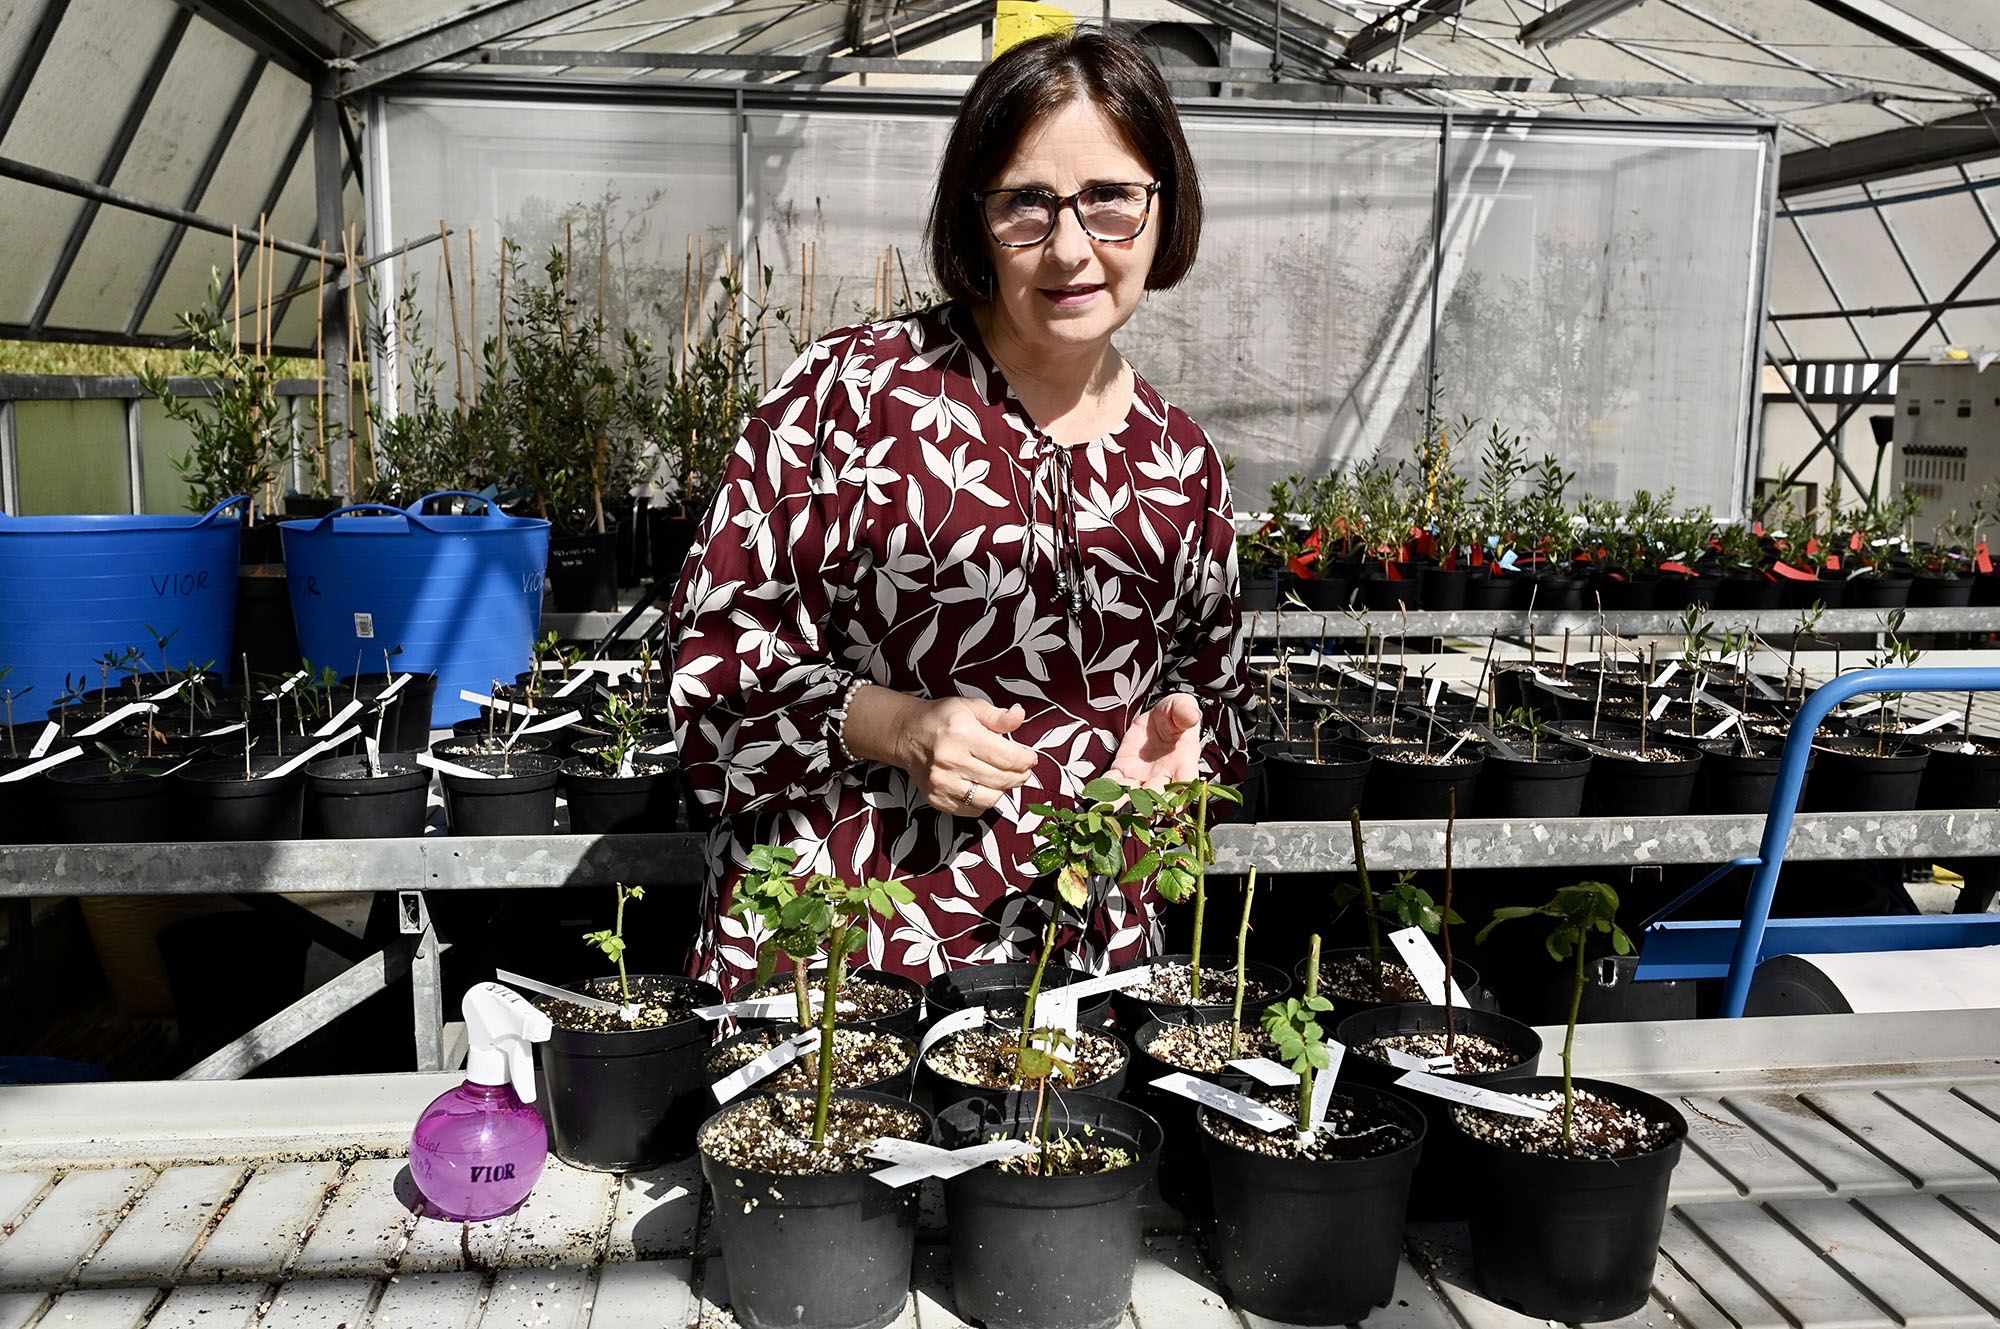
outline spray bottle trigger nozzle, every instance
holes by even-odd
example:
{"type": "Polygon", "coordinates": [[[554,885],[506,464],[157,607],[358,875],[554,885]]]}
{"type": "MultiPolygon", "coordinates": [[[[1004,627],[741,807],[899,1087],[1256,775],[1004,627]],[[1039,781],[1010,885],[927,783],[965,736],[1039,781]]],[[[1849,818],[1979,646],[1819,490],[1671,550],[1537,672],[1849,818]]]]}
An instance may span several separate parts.
{"type": "Polygon", "coordinates": [[[463,1005],[470,1045],[467,1069],[467,1081],[484,1084],[510,1083],[523,1103],[535,1102],[536,1092],[531,1044],[548,1039],[553,1029],[548,1016],[516,993],[494,982],[477,984],[466,993],[463,1005]]]}

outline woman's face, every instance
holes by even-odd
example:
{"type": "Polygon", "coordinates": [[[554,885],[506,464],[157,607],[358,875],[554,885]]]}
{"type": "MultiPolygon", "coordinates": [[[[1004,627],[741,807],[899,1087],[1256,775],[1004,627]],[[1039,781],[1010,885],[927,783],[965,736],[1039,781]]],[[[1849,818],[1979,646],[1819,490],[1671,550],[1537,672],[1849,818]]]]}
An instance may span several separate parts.
{"type": "MultiPolygon", "coordinates": [[[[1144,228],[1136,239],[1120,242],[1096,241],[1082,230],[1073,207],[1060,208],[1054,230],[1043,243],[1021,248],[1002,247],[987,230],[987,248],[995,276],[994,308],[1012,336],[1034,348],[1060,353],[1104,344],[1137,311],[1158,245],[1163,198],[1153,197],[1144,228]]],[[[1135,151],[1115,124],[1090,102],[1077,99],[1031,125],[1004,166],[982,189],[1036,189],[1061,198],[1097,184],[1154,182],[1159,177],[1135,151]]]]}

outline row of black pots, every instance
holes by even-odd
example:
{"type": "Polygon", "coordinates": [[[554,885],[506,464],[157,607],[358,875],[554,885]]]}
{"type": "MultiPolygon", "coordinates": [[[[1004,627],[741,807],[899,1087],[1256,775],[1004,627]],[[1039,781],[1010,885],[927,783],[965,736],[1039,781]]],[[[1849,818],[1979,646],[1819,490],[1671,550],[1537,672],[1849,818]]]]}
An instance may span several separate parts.
{"type": "MultiPolygon", "coordinates": [[[[365,708],[351,723],[373,736],[377,729],[372,705],[397,677],[404,680],[380,713],[380,743],[384,751],[420,751],[429,743],[437,679],[434,674],[393,675],[363,672],[334,682],[313,704],[322,721],[357,701],[365,708]]],[[[135,716],[114,726],[107,734],[126,745],[141,744],[148,728],[169,742],[208,745],[220,750],[241,743],[240,731],[232,733],[229,744],[210,736],[219,728],[234,729],[244,723],[241,688],[217,687],[211,696],[193,701],[177,697],[163,701],[151,716],[135,716]]],[[[290,704],[279,707],[260,701],[254,708],[248,724],[259,753],[271,753],[281,723],[284,746],[304,747],[312,740],[298,729],[302,722],[290,704]]],[[[122,690],[107,699],[48,708],[45,719],[58,725],[59,741],[96,742],[104,736],[70,737],[136,698],[122,690]]],[[[172,683],[150,675],[138,686],[140,695],[151,697],[172,683]]],[[[39,738],[39,726],[20,725],[13,731],[14,742],[39,738]]]]}

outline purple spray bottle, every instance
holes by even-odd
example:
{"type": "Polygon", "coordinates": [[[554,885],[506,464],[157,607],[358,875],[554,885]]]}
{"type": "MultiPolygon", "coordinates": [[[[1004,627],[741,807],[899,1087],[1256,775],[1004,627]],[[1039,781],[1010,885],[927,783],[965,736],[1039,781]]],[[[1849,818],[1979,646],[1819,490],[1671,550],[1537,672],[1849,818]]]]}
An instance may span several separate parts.
{"type": "Polygon", "coordinates": [[[414,1181],[432,1207],[450,1219],[478,1221],[504,1214],[526,1200],[548,1160],[546,1126],[532,1103],[536,1096],[531,1045],[551,1036],[550,1019],[515,992],[489,981],[468,990],[462,1004],[470,1042],[465,1083],[436,1098],[418,1119],[411,1142],[410,1167],[414,1181]]]}

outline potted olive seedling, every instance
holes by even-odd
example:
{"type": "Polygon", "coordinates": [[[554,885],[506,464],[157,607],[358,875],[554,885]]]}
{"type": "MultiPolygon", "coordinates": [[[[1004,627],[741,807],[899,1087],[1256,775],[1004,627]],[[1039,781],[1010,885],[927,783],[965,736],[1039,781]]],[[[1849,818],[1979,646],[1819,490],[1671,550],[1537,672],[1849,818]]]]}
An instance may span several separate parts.
{"type": "Polygon", "coordinates": [[[1466,1107],[1453,1110],[1452,1122],[1469,1149],[1464,1188],[1469,1200],[1473,1274],[1486,1296],[1526,1315],[1570,1323],[1611,1320],[1641,1309],[1650,1291],[1671,1178],[1688,1128],[1684,1116],[1662,1099],[1619,1084],[1575,1078],[1573,1060],[1576,1026],[1593,940],[1602,940],[1616,955],[1629,953],[1632,943],[1617,923],[1618,895],[1606,883],[1585,882],[1561,888],[1543,906],[1498,908],[1481,937],[1503,922],[1530,917],[1548,920],[1547,954],[1574,970],[1561,1076],[1510,1080],[1505,1090],[1543,1109],[1545,1116],[1532,1118],[1466,1107]]]}
{"type": "Polygon", "coordinates": [[[1544,818],[1571,817],[1580,815],[1592,754],[1555,736],[1542,712],[1524,705],[1505,715],[1505,727],[1493,730],[1477,783],[1474,801],[1480,816],[1491,818],[1544,818]]]}
{"type": "MultiPolygon", "coordinates": [[[[362,754],[321,758],[306,765],[306,834],[313,838],[387,838],[422,835],[426,819],[431,772],[411,753],[387,749],[388,715],[400,712],[402,690],[372,689],[374,695],[366,702],[361,721],[367,734],[362,754]]],[[[426,679],[434,687],[435,675],[403,676],[412,680],[406,688],[426,679]]]]}
{"type": "Polygon", "coordinates": [[[548,1113],[557,1156],[573,1166],[600,1171],[640,1171],[691,1153],[695,1128],[712,1102],[703,1064],[713,1028],[694,1011],[721,1002],[721,993],[711,984],[679,976],[628,973],[624,929],[626,904],[644,897],[643,887],[618,885],[614,928],[590,933],[582,940],[614,963],[618,974],[566,985],[571,991],[619,1007],[614,1012],[546,997],[536,1002],[549,1016],[555,1030],[539,1050],[548,1086],[548,1113]]]}
{"type": "Polygon", "coordinates": [[[1264,1032],[1298,1080],[1294,1087],[1255,1090],[1254,1096],[1289,1120],[1269,1130],[1205,1107],[1197,1111],[1198,1135],[1210,1169],[1215,1215],[1209,1245],[1233,1305],[1244,1312],[1292,1323],[1333,1324],[1359,1320],[1392,1297],[1401,1256],[1405,1208],[1426,1132],[1423,1117],[1393,1095],[1368,1087],[1319,1085],[1316,1077],[1336,1074],[1322,1023],[1331,1006],[1316,990],[1321,938],[1310,938],[1305,996],[1273,1004],[1262,1017],[1264,1032]],[[1340,1241],[1328,1243],[1327,1233],[1341,1233],[1340,1241]]]}
{"type": "Polygon", "coordinates": [[[581,834],[666,831],[677,829],[678,762],[671,752],[654,749],[671,745],[648,741],[648,716],[625,697],[611,697],[598,711],[599,722],[610,731],[609,741],[578,744],[561,768],[558,785],[568,802],[571,832],[581,834]]]}
{"type": "MultiPolygon", "coordinates": [[[[1897,735],[1902,693],[1876,694],[1860,708],[1846,712],[1851,719],[1862,723],[1859,731],[1837,736],[1820,735],[1814,739],[1817,769],[1801,804],[1806,811],[1906,811],[1916,808],[1930,748],[1897,735]]],[[[1865,662],[1871,670],[1913,667],[1923,654],[1901,636],[1906,611],[1898,607],[1886,614],[1883,646],[1865,662]]]]}
{"type": "Polygon", "coordinates": [[[812,1043],[813,1094],[764,1094],[724,1107],[701,1127],[698,1140],[704,1177],[716,1199],[716,1224],[723,1257],[731,1272],[732,1310],[749,1329],[880,1329],[904,1311],[907,1301],[918,1205],[915,1188],[883,1186],[870,1175],[882,1168],[874,1153],[882,1140],[922,1141],[931,1125],[925,1113],[898,1098],[864,1090],[835,1090],[842,1032],[835,1021],[847,957],[864,945],[868,915],[885,917],[915,897],[899,882],[871,880],[859,886],[827,874],[811,874],[779,903],[775,893],[766,897],[779,916],[763,920],[771,928],[813,933],[827,954],[817,1039],[812,1043]]]}

